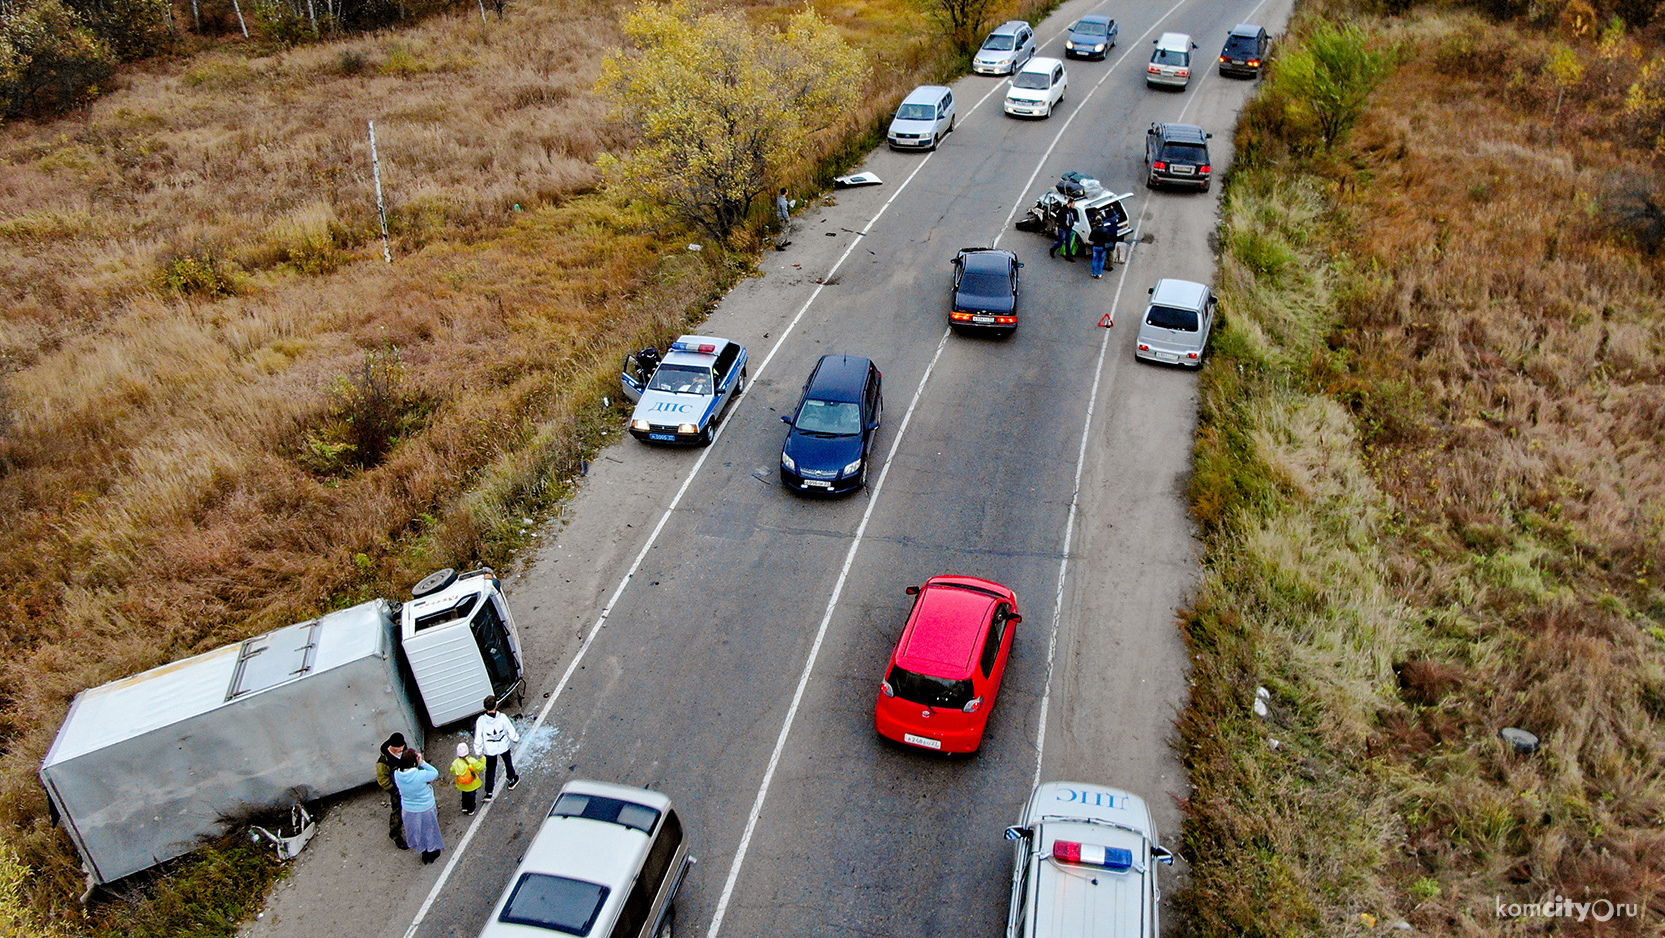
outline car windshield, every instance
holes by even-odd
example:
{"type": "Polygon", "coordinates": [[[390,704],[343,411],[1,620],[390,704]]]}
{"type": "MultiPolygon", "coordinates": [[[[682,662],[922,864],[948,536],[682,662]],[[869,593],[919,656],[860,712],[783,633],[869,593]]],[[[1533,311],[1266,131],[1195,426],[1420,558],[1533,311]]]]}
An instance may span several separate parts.
{"type": "Polygon", "coordinates": [[[1009,296],[1011,292],[1010,278],[1006,275],[995,272],[969,271],[963,276],[959,292],[981,297],[994,297],[1009,296]]]}
{"type": "Polygon", "coordinates": [[[899,699],[927,706],[960,709],[975,696],[971,679],[953,680],[916,673],[893,665],[886,679],[899,699]]]}
{"type": "Polygon", "coordinates": [[[896,114],[896,120],[934,120],[935,112],[934,105],[928,104],[911,104],[903,103],[896,114]]]}
{"type": "Polygon", "coordinates": [[[1051,73],[1047,71],[1025,71],[1018,74],[1011,84],[1013,88],[1025,89],[1044,90],[1051,86],[1051,73]]]}
{"type": "Polygon", "coordinates": [[[1177,331],[1195,332],[1198,328],[1197,315],[1195,311],[1159,306],[1151,306],[1148,313],[1146,323],[1154,327],[1177,331]]]}
{"type": "Polygon", "coordinates": [[[1180,66],[1188,65],[1188,52],[1180,50],[1157,49],[1151,60],[1153,64],[1163,65],[1180,66]]]}
{"type": "Polygon", "coordinates": [[[1077,24],[1073,31],[1078,34],[1093,36],[1101,36],[1107,34],[1107,25],[1103,23],[1083,21],[1077,24]]]}
{"type": "Polygon", "coordinates": [[[1209,162],[1206,147],[1197,144],[1175,143],[1167,143],[1162,150],[1162,159],[1171,162],[1186,164],[1201,164],[1209,162]]]}
{"type": "Polygon", "coordinates": [[[577,936],[587,935],[610,891],[607,886],[557,876],[535,873],[523,873],[498,918],[500,922],[543,928],[577,936]]]}
{"type": "Polygon", "coordinates": [[[1012,51],[1015,46],[1015,37],[1010,35],[990,35],[984,42],[982,49],[992,51],[1012,51]]]}
{"type": "Polygon", "coordinates": [[[855,435],[861,433],[861,420],[858,404],[850,402],[838,402],[809,399],[803,401],[794,423],[795,428],[803,432],[842,436],[855,435]]]}
{"type": "Polygon", "coordinates": [[[673,365],[667,364],[659,367],[651,379],[648,389],[662,392],[710,395],[714,387],[711,370],[705,367],[686,365],[673,365]]]}
{"type": "Polygon", "coordinates": [[[550,817],[574,817],[617,824],[650,834],[660,814],[656,809],[617,799],[596,795],[567,792],[560,795],[550,813],[550,817]]]}

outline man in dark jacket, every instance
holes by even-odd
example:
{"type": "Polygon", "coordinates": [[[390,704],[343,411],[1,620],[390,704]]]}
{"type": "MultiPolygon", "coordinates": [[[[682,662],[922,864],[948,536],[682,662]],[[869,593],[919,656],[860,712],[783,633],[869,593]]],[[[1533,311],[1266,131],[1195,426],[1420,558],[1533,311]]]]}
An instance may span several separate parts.
{"type": "Polygon", "coordinates": [[[408,849],[403,830],[401,797],[392,774],[399,766],[406,749],[406,740],[402,733],[395,732],[382,744],[376,767],[378,785],[391,796],[391,810],[389,824],[389,836],[400,850],[408,849]]]}
{"type": "Polygon", "coordinates": [[[1089,238],[1092,248],[1092,278],[1100,278],[1107,268],[1108,255],[1120,239],[1120,234],[1114,216],[1107,215],[1094,221],[1089,238]]]}

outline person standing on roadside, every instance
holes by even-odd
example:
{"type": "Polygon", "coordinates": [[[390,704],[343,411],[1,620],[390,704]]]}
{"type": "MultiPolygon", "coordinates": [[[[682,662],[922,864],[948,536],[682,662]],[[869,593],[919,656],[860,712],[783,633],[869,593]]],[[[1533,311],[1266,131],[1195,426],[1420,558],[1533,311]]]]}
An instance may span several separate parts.
{"type": "Polygon", "coordinates": [[[459,743],[456,748],[456,758],[450,766],[450,770],[455,779],[456,786],[461,794],[461,806],[463,815],[474,815],[476,808],[476,799],[478,790],[483,784],[482,774],[486,765],[484,759],[470,754],[470,749],[468,743],[459,743]]]}
{"type": "Polygon", "coordinates": [[[389,822],[389,836],[400,850],[408,849],[402,819],[401,794],[394,780],[394,774],[406,749],[406,740],[402,733],[394,732],[381,746],[376,768],[378,786],[391,796],[391,808],[389,822]]]}
{"type": "Polygon", "coordinates": [[[489,802],[493,799],[498,758],[503,761],[507,778],[507,788],[513,790],[518,784],[519,778],[512,761],[511,746],[521,740],[511,719],[498,711],[496,696],[486,696],[482,702],[486,712],[477,718],[474,736],[474,751],[484,757],[486,764],[483,801],[489,802]]]}
{"type": "Polygon", "coordinates": [[[407,748],[401,758],[398,769],[394,773],[394,781],[400,793],[403,809],[402,818],[409,847],[420,851],[422,864],[431,864],[437,859],[445,846],[439,825],[436,800],[430,784],[439,777],[438,770],[426,763],[419,752],[412,748],[407,748]]]}
{"type": "Polygon", "coordinates": [[[782,249],[790,243],[788,236],[790,221],[791,202],[788,198],[786,186],[781,186],[775,200],[775,213],[780,230],[777,240],[777,250],[782,249]]]}

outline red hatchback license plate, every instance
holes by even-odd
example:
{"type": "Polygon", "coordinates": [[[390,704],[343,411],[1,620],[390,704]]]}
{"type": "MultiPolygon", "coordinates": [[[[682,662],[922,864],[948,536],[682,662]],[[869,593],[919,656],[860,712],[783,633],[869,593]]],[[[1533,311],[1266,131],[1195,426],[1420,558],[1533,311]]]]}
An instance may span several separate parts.
{"type": "Polygon", "coordinates": [[[909,733],[904,733],[904,741],[910,744],[936,750],[940,750],[943,744],[938,740],[909,733]]]}

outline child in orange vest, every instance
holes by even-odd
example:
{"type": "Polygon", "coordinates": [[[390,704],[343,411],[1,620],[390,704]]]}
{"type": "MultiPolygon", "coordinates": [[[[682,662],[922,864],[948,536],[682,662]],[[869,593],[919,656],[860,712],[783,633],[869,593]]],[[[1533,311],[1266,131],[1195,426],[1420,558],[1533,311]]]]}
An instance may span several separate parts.
{"type": "Polygon", "coordinates": [[[483,783],[482,773],[486,764],[483,758],[470,755],[469,744],[459,743],[456,750],[457,756],[450,768],[461,796],[462,811],[464,815],[472,815],[476,809],[476,796],[483,783]]]}

